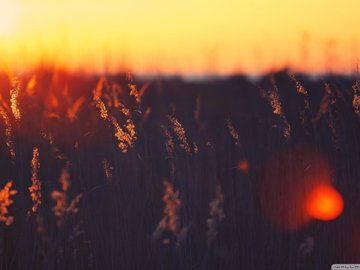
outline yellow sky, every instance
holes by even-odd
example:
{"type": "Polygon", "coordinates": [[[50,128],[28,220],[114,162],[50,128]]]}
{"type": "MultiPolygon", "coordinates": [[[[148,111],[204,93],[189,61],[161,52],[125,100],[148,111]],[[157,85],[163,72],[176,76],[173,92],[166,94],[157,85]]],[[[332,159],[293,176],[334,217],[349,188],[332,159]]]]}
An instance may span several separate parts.
{"type": "Polygon", "coordinates": [[[360,1],[356,0],[316,0],[288,1],[280,0],[153,0],[0,0],[0,65],[23,70],[40,63],[56,63],[57,66],[90,71],[114,71],[121,67],[137,72],[166,73],[229,73],[239,71],[250,72],[261,72],[289,65],[298,70],[317,71],[333,71],[348,72],[353,70],[360,51],[360,21],[357,17],[360,9],[360,1]]]}

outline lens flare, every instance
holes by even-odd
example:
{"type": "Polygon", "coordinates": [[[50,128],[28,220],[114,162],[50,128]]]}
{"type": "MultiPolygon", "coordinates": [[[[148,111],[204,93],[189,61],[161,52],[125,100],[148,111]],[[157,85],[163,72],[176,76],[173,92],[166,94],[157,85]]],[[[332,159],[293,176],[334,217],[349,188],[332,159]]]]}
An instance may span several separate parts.
{"type": "Polygon", "coordinates": [[[320,185],[313,190],[310,194],[307,200],[306,209],[308,214],[312,217],[319,220],[327,221],[332,220],[338,217],[342,213],[344,206],[343,199],[341,195],[337,190],[330,186],[326,185],[320,185]]]}
{"type": "Polygon", "coordinates": [[[306,207],[309,196],[317,186],[330,186],[332,183],[331,168],[327,159],[319,151],[299,147],[294,149],[289,149],[283,152],[273,155],[267,163],[259,180],[259,201],[262,212],[265,218],[276,227],[282,230],[289,231],[294,231],[302,229],[312,221],[313,217],[308,212],[306,207]]]}

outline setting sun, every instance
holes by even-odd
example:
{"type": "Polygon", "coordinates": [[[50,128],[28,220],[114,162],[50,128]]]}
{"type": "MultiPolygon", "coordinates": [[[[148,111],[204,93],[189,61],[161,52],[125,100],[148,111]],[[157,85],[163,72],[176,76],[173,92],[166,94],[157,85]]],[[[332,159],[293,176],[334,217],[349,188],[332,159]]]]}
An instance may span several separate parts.
{"type": "Polygon", "coordinates": [[[16,7],[8,1],[6,0],[0,0],[0,37],[5,36],[11,34],[11,32],[14,26],[17,15],[16,12],[16,7]]]}
{"type": "Polygon", "coordinates": [[[343,210],[344,205],[342,197],[338,191],[330,186],[326,185],[322,185],[315,188],[311,193],[307,201],[307,211],[310,216],[316,219],[327,221],[337,218],[343,210]]]}

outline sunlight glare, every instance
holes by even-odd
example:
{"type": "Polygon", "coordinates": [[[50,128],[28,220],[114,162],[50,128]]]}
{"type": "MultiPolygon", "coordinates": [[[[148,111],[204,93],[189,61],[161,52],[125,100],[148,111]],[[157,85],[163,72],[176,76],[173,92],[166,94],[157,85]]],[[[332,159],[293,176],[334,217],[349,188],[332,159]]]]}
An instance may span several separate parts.
{"type": "Polygon", "coordinates": [[[328,185],[320,185],[313,190],[310,195],[307,201],[307,211],[310,216],[314,218],[319,220],[328,221],[336,218],[340,215],[343,210],[344,205],[342,197],[338,191],[332,187],[328,185]]]}
{"type": "Polygon", "coordinates": [[[7,0],[0,0],[0,36],[6,36],[10,34],[11,34],[13,28],[16,20],[17,10],[15,5],[11,3],[7,0]]]}

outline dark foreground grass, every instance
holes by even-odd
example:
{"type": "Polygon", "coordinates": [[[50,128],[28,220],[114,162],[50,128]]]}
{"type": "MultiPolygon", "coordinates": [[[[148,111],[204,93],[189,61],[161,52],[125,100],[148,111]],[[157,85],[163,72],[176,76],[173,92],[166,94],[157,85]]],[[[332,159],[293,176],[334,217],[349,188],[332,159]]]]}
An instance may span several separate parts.
{"type": "MultiPolygon", "coordinates": [[[[266,76],[255,83],[242,76],[198,82],[185,82],[178,78],[135,81],[128,76],[110,76],[105,79],[57,72],[37,72],[36,77],[26,76],[10,80],[3,74],[0,80],[1,94],[0,173],[1,189],[11,180],[16,194],[10,195],[11,204],[3,191],[0,196],[0,216],[14,218],[0,224],[0,269],[97,269],[101,270],[114,269],[185,269],[329,269],[332,263],[360,263],[360,196],[360,144],[359,89],[354,78],[331,76],[313,80],[301,75],[293,76],[283,72],[266,76]],[[265,166],[280,153],[290,153],[299,148],[321,153],[329,162],[333,184],[343,195],[345,207],[340,218],[329,222],[311,221],[295,231],[280,228],[264,215],[258,188],[266,174],[265,166]]],[[[291,179],[294,170],[306,170],[306,158],[302,164],[295,158],[282,164],[284,179],[291,179]]],[[[292,209],[286,208],[287,214],[292,219],[292,209]]],[[[274,184],[280,190],[282,185],[274,184]]]]}

